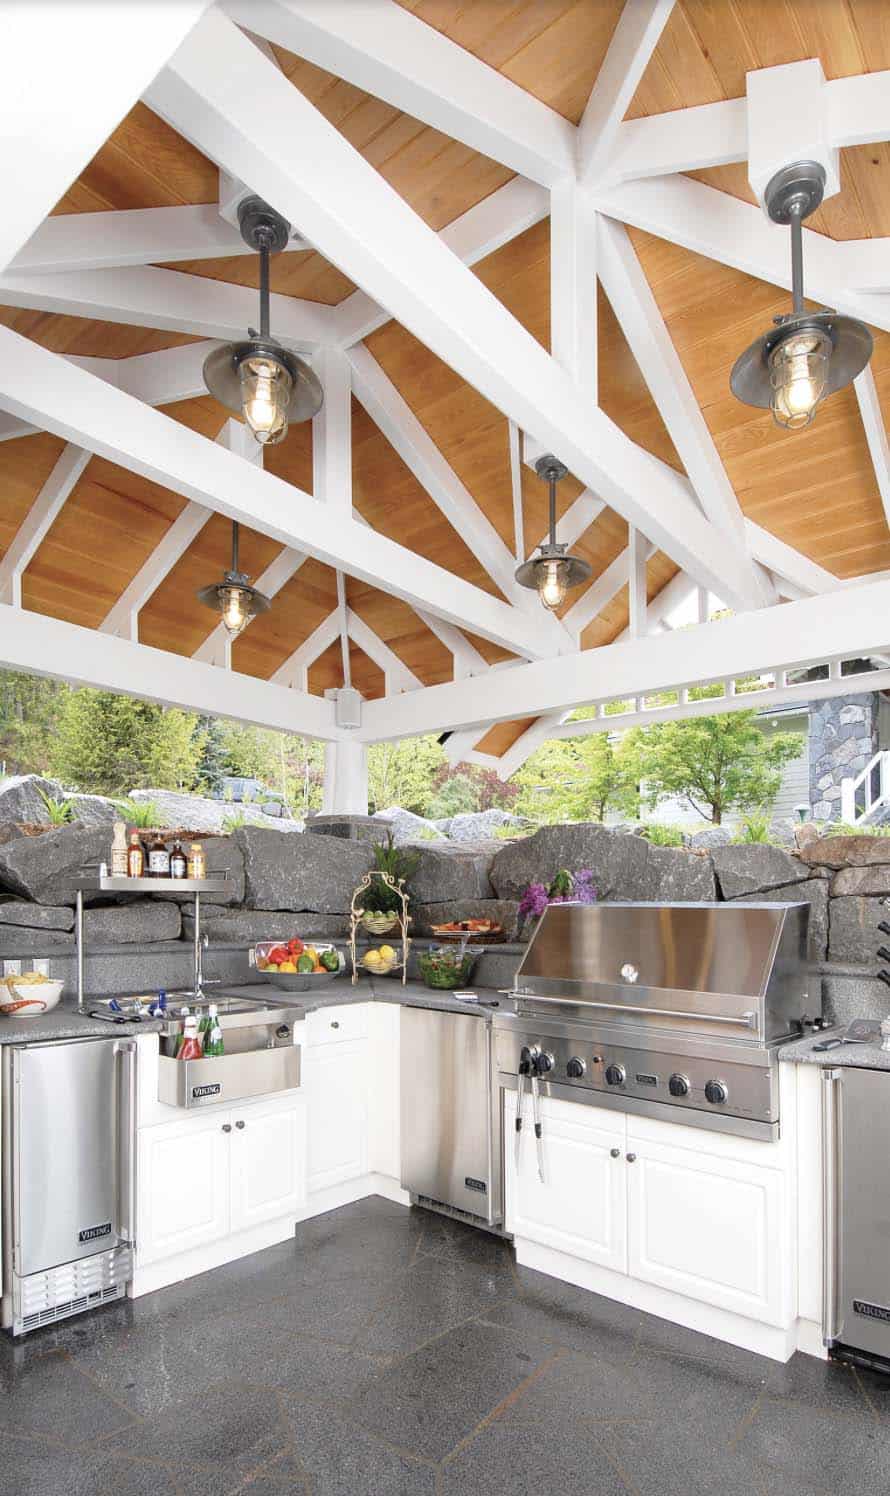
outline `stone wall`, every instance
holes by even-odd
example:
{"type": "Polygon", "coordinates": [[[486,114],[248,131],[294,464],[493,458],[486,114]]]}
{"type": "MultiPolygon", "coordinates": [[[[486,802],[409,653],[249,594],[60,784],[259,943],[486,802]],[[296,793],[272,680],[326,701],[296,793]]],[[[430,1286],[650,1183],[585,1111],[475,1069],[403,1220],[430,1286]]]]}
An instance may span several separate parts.
{"type": "Polygon", "coordinates": [[[811,702],[810,710],[809,749],[811,814],[815,820],[837,820],[841,818],[841,786],[843,779],[856,776],[869,762],[878,748],[878,698],[876,693],[858,693],[811,702]]]}

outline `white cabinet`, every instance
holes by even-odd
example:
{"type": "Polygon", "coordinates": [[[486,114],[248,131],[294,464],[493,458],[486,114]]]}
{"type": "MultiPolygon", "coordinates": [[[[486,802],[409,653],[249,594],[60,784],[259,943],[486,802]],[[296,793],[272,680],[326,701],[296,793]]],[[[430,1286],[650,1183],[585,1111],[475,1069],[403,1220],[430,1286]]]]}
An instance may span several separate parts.
{"type": "Polygon", "coordinates": [[[544,1182],[539,1180],[535,1137],[527,1101],[522,1132],[515,1132],[515,1093],[510,1094],[505,1108],[506,1184],[506,1225],[512,1233],[623,1273],[627,1268],[626,1166],[624,1160],[625,1116],[607,1110],[548,1099],[542,1099],[544,1182]]]}
{"type": "Polygon", "coordinates": [[[138,1172],[137,1251],[139,1267],[166,1259],[260,1224],[296,1216],[305,1198],[304,1104],[299,1097],[284,1097],[267,1102],[250,1104],[141,1129],[138,1136],[138,1172]]]}
{"type": "Polygon", "coordinates": [[[230,1191],[231,1212],[230,1229],[234,1232],[288,1216],[294,1216],[305,1201],[305,1153],[302,1103],[272,1101],[233,1111],[234,1125],[230,1136],[231,1150],[230,1191]]]}
{"type": "Polygon", "coordinates": [[[138,1181],[137,1248],[140,1265],[150,1263],[216,1240],[228,1234],[230,1217],[230,1135],[223,1131],[223,1123],[230,1123],[227,1113],[204,1117],[191,1117],[140,1131],[138,1139],[138,1181]]]}
{"type": "Polygon", "coordinates": [[[308,1051],[303,1065],[303,1086],[308,1106],[308,1188],[310,1193],[358,1178],[367,1172],[367,1118],[368,1086],[367,1041],[324,1043],[308,1051]]]}

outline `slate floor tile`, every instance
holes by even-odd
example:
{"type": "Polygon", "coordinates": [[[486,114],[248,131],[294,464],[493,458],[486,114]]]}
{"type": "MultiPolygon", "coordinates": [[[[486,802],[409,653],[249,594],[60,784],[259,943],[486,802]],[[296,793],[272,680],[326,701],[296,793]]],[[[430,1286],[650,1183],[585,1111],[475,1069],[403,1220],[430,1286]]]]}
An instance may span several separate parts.
{"type": "Polygon", "coordinates": [[[65,1353],[56,1351],[23,1358],[5,1357],[0,1370],[0,1404],[5,1429],[73,1447],[132,1425],[132,1415],[88,1376],[81,1373],[65,1353]]]}
{"type": "Polygon", "coordinates": [[[4,1496],[74,1496],[108,1496],[112,1491],[117,1496],[180,1496],[170,1467],[130,1460],[120,1455],[80,1450],[64,1451],[24,1439],[0,1435],[0,1493],[4,1496]]]}
{"type": "Polygon", "coordinates": [[[751,1460],[734,1448],[729,1448],[722,1436],[708,1437],[702,1426],[690,1427],[685,1416],[685,1406],[681,1399],[661,1417],[603,1428],[602,1439],[631,1490],[642,1496],[716,1496],[759,1496],[756,1471],[751,1460]]]}
{"type": "MultiPolygon", "coordinates": [[[[335,1410],[283,1399],[284,1416],[294,1457],[307,1478],[307,1487],[314,1496],[437,1496],[435,1472],[431,1465],[411,1458],[406,1452],[359,1428],[344,1414],[335,1410]]],[[[271,1476],[275,1468],[274,1462],[265,1471],[271,1476]]]]}
{"type": "Polygon", "coordinates": [[[232,1380],[214,1384],[165,1408],[162,1414],[131,1427],[124,1437],[116,1436],[106,1441],[106,1447],[133,1456],[164,1461],[174,1465],[215,1467],[221,1478],[235,1472],[252,1473],[286,1446],[287,1439],[280,1418],[279,1404],[273,1388],[232,1380]]]}
{"type": "Polygon", "coordinates": [[[380,1374],[367,1391],[355,1400],[351,1415],[362,1427],[395,1445],[431,1459],[441,1459],[547,1359],[551,1348],[526,1346],[514,1336],[492,1326],[473,1323],[451,1331],[380,1374]]]}
{"type": "Polygon", "coordinates": [[[768,1465],[784,1477],[810,1483],[814,1491],[839,1493],[851,1489],[859,1496],[885,1496],[890,1488],[890,1440],[885,1427],[872,1415],[835,1414],[794,1401],[765,1395],[739,1442],[738,1449],[756,1464],[768,1465]]]}
{"type": "Polygon", "coordinates": [[[445,1462],[441,1477],[440,1496],[626,1496],[633,1490],[624,1481],[599,1441],[588,1428],[578,1428],[571,1437],[542,1443],[540,1431],[528,1426],[509,1425],[499,1419],[491,1423],[454,1456],[445,1462]]]}
{"type": "Polygon", "coordinates": [[[623,1371],[601,1359],[597,1360],[566,1351],[549,1365],[501,1415],[503,1422],[510,1424],[537,1424],[546,1431],[547,1442],[584,1420],[593,1421],[636,1419],[651,1411],[651,1405],[641,1406],[639,1381],[629,1370],[623,1371]]]}
{"type": "Polygon", "coordinates": [[[797,1352],[787,1363],[767,1363],[764,1384],[768,1391],[779,1396],[798,1400],[811,1407],[839,1413],[848,1412],[859,1415],[876,1412],[875,1399],[870,1395],[862,1373],[843,1363],[824,1360],[797,1352]]]}
{"type": "Polygon", "coordinates": [[[448,1258],[427,1257],[418,1259],[398,1280],[381,1289],[376,1312],[357,1336],[355,1346],[369,1354],[383,1357],[406,1354],[438,1335],[461,1324],[473,1316],[486,1314],[504,1292],[513,1292],[509,1277],[472,1264],[469,1272],[466,1264],[448,1258]]]}
{"type": "Polygon", "coordinates": [[[582,1353],[601,1356],[624,1366],[634,1357],[641,1316],[639,1312],[582,1289],[528,1269],[520,1268],[517,1275],[517,1292],[512,1298],[501,1301],[486,1317],[490,1322],[518,1331],[530,1344],[562,1345],[582,1353]]]}

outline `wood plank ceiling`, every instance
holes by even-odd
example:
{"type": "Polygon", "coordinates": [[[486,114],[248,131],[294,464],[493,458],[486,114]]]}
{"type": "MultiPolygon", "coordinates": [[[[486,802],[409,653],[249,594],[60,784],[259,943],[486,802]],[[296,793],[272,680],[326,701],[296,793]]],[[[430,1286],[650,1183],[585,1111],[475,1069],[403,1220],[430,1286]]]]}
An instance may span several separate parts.
{"type": "MultiPolygon", "coordinates": [[[[729,395],[728,374],[735,355],[788,304],[784,292],[635,230],[630,235],[744,512],[776,535],[842,577],[890,567],[890,538],[853,391],[834,395],[810,430],[789,437],[729,395]]],[[[819,54],[828,78],[890,67],[890,10],[882,0],[679,0],[630,106],[630,118],[744,95],[746,70],[819,54]]],[[[96,628],[185,505],[181,497],[94,458],[23,576],[24,606],[96,628]]],[[[621,0],[476,0],[398,0],[404,7],[577,123],[621,13],[621,0]]],[[[283,72],[432,227],[439,229],[510,180],[510,171],[291,54],[276,51],[283,72]]],[[[515,545],[507,426],[504,416],[397,323],[391,321],[369,337],[366,344],[510,549],[515,545]]],[[[219,193],[216,167],[140,103],[124,120],[54,211],[75,213],[215,202],[219,193]]],[[[495,594],[494,583],[361,407],[353,401],[354,506],[370,526],[495,594]]],[[[214,625],[193,595],[228,564],[229,528],[213,515],[139,615],[141,640],[178,653],[193,654],[214,625]]],[[[308,559],[233,648],[234,669],[270,677],[335,607],[337,579],[330,568],[308,559]]],[[[600,402],[608,415],[636,442],[681,472],[683,467],[607,300],[599,293],[600,402]]],[[[475,273],[543,346],[549,347],[549,225],[545,220],[475,266],[475,273]]],[[[813,219],[813,228],[838,239],[890,234],[890,145],[842,152],[843,190],[813,219]]],[[[119,358],[187,343],[182,334],[0,307],[0,321],[56,352],[119,358]]],[[[371,587],[347,578],[347,603],[426,685],[450,678],[451,655],[408,606],[371,587]]],[[[57,439],[40,433],[2,444],[1,557],[62,449],[57,439]]],[[[309,250],[280,256],[273,262],[273,290],[334,306],[355,289],[339,270],[309,250]]],[[[626,546],[627,526],[606,508],[576,545],[598,576],[626,546]]],[[[297,426],[284,445],[265,454],[269,470],[311,492],[312,429],[297,426]]],[[[255,287],[255,256],[176,263],[177,271],[255,287]]],[[[584,648],[608,644],[628,625],[625,587],[583,631],[584,648]]],[[[529,469],[522,469],[523,521],[529,548],[546,530],[546,490],[529,469]]],[[[212,438],[227,415],[208,396],[166,407],[167,414],[212,438]]],[[[343,681],[339,646],[332,646],[309,671],[309,689],[320,692],[343,681]]],[[[353,682],[367,697],[383,694],[383,671],[352,645],[353,682]]],[[[279,547],[258,533],[243,533],[243,564],[255,576],[273,559],[279,547]]],[[[890,414],[890,337],[877,333],[873,370],[885,414],[890,414]]],[[[698,175],[720,190],[751,200],[744,167],[726,167],[698,175]]],[[[650,599],[677,573],[674,561],[656,552],[646,569],[650,599]]],[[[479,746],[500,755],[528,724],[500,724],[479,746]]],[[[571,476],[559,488],[560,513],[577,497],[581,486],[571,476]]],[[[488,661],[505,658],[505,651],[473,639],[488,661]]]]}

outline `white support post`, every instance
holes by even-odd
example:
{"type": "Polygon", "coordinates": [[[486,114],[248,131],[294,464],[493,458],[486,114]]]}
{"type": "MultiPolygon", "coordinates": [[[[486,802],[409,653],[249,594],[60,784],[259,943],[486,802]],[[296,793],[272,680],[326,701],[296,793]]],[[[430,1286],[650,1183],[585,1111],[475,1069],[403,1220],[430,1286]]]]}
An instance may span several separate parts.
{"type": "Polygon", "coordinates": [[[629,531],[628,559],[629,609],[628,631],[631,638],[643,637],[647,631],[647,584],[646,565],[650,547],[644,536],[632,526],[629,531]]]}
{"type": "Polygon", "coordinates": [[[362,741],[342,740],[326,744],[322,811],[326,814],[349,814],[368,815],[368,780],[367,747],[362,741]]]}
{"type": "Polygon", "coordinates": [[[23,522],[0,562],[0,601],[21,608],[22,576],[83,473],[93,454],[69,442],[60,456],[23,522]]]}
{"type": "Polygon", "coordinates": [[[519,430],[515,422],[511,420],[508,423],[508,444],[513,512],[514,544],[514,552],[517,563],[525,560],[525,552],[521,453],[521,440],[519,430]]]}
{"type": "Polygon", "coordinates": [[[568,371],[578,388],[595,402],[597,398],[597,216],[588,194],[571,178],[551,190],[550,292],[551,314],[551,351],[554,358],[568,371]]]}
{"type": "Polygon", "coordinates": [[[350,689],[352,684],[347,610],[344,575],[339,569],[336,574],[338,631],[340,644],[343,679],[344,688],[350,689]]]}
{"type": "MultiPolygon", "coordinates": [[[[603,610],[630,579],[631,549],[628,545],[590,585],[566,614],[564,620],[566,626],[574,636],[579,637],[582,632],[603,610]]],[[[647,558],[654,548],[644,543],[643,548],[647,558]]]]}
{"type": "Polygon", "coordinates": [[[600,176],[611,157],[622,121],[673,9],[675,0],[626,0],[578,128],[578,175],[583,184],[589,184],[600,176]]]}

